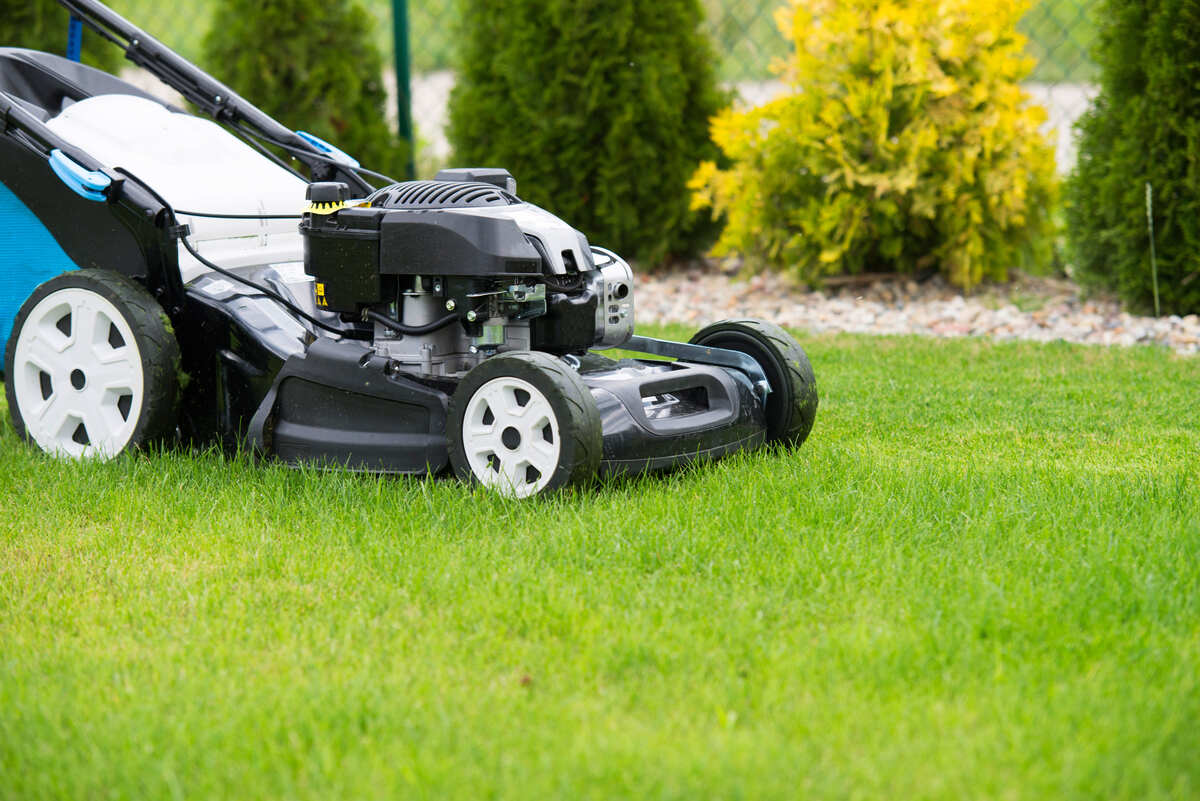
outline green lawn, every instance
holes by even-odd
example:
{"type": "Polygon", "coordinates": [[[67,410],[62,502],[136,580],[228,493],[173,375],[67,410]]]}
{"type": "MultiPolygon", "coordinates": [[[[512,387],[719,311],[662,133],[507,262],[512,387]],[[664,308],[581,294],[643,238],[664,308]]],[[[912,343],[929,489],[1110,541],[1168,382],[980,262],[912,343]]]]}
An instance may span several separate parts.
{"type": "Polygon", "coordinates": [[[63,465],[30,453],[4,424],[0,450],[0,799],[797,798],[1195,799],[1200,788],[1200,361],[1157,350],[841,337],[805,338],[823,394],[813,438],[798,452],[750,455],[696,471],[527,503],[492,498],[452,483],[294,471],[211,455],[128,458],[113,464],[63,465]]]}

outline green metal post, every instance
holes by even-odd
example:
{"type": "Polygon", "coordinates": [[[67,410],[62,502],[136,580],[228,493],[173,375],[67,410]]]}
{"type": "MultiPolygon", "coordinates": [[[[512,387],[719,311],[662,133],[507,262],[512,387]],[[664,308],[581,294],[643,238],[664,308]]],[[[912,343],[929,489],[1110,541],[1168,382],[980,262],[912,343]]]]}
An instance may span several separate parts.
{"type": "Polygon", "coordinates": [[[413,129],[411,93],[410,58],[408,15],[408,0],[393,0],[393,22],[395,69],[397,90],[398,136],[406,142],[409,149],[408,162],[406,179],[415,179],[415,154],[416,142],[413,129]]]}

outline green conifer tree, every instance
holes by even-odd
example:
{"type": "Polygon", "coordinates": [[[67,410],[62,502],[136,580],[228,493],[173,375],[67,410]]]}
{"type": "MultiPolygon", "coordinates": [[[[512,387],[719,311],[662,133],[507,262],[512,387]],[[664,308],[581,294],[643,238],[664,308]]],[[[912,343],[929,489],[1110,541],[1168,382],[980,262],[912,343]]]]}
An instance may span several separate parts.
{"type": "Polygon", "coordinates": [[[718,155],[709,135],[709,120],[725,102],[716,87],[711,46],[701,29],[702,13],[698,0],[464,0],[458,80],[451,99],[449,132],[458,165],[506,167],[516,176],[521,197],[546,207],[584,232],[592,242],[647,261],[695,249],[713,229],[712,222],[689,210],[688,181],[700,162],[718,155]]]}
{"type": "Polygon", "coordinates": [[[383,56],[370,35],[374,21],[358,0],[328,0],[316,4],[299,0],[217,0],[212,27],[204,42],[204,67],[219,79],[289,127],[307,131],[331,143],[358,159],[363,166],[402,179],[407,161],[407,145],[399,141],[387,125],[385,114],[386,95],[383,84],[383,56]]]}
{"type": "MultiPolygon", "coordinates": [[[[66,51],[69,15],[65,8],[52,0],[0,0],[0,47],[23,47],[63,55],[66,51]]],[[[121,51],[98,36],[85,30],[83,41],[83,62],[111,72],[118,70],[122,62],[121,51]]]]}
{"type": "Polygon", "coordinates": [[[1079,122],[1080,158],[1067,186],[1067,216],[1073,262],[1082,280],[1112,289],[1137,308],[1152,309],[1154,295],[1146,205],[1146,183],[1153,187],[1153,216],[1157,270],[1162,312],[1183,314],[1200,311],[1200,90],[1200,0],[1106,0],[1096,14],[1104,23],[1097,55],[1101,68],[1101,92],[1092,110],[1079,122]]]}

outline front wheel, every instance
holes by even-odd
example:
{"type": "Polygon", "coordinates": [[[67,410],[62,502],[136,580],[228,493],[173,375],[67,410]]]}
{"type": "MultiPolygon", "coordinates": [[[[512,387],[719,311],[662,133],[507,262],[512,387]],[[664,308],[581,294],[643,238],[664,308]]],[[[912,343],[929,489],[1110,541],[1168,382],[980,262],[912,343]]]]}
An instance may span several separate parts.
{"type": "Polygon", "coordinates": [[[451,463],[459,478],[474,480],[502,494],[522,498],[590,479],[598,470],[602,445],[601,423],[595,401],[577,373],[561,361],[541,352],[514,352],[491,357],[468,373],[450,399],[447,426],[451,463]]]}
{"type": "Polygon", "coordinates": [[[69,457],[110,459],[123,451],[164,438],[174,430],[178,376],[179,350],[163,311],[145,289],[122,275],[88,268],[59,275],[40,285],[18,311],[5,354],[6,391],[9,410],[16,432],[46,452],[69,457]]]}
{"type": "Polygon", "coordinates": [[[818,396],[814,372],[805,352],[796,340],[778,325],[758,320],[746,319],[720,321],[704,328],[691,338],[690,343],[742,352],[752,357],[764,371],[772,390],[766,404],[767,441],[794,447],[803,443],[812,429],[818,404],[818,396]]]}

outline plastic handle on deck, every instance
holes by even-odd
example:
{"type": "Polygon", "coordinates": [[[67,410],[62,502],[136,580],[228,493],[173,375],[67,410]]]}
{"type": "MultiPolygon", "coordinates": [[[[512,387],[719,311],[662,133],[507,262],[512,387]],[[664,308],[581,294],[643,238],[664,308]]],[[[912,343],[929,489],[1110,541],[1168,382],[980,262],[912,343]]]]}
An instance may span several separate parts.
{"type": "Polygon", "coordinates": [[[105,193],[113,181],[102,172],[86,169],[67,156],[60,149],[55,149],[50,152],[49,162],[52,169],[62,182],[79,195],[89,200],[102,202],[106,200],[105,193]]]}

